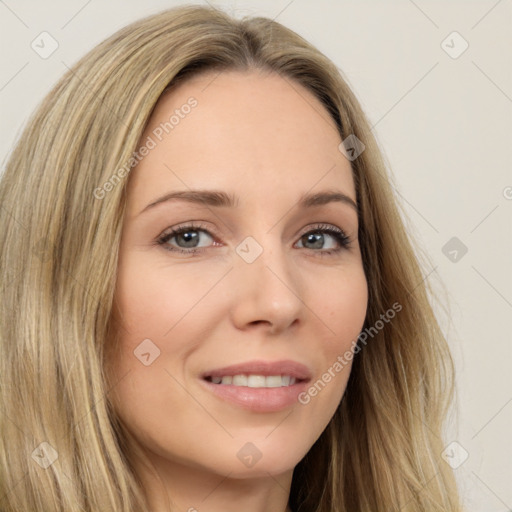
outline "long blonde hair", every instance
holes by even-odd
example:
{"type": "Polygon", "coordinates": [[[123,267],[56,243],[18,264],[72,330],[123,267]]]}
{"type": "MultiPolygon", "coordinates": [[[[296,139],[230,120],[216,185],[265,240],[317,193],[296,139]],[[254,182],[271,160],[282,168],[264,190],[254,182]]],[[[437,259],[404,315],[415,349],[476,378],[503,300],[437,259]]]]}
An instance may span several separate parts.
{"type": "Polygon", "coordinates": [[[401,312],[379,330],[356,355],[345,395],[326,429],[294,471],[289,504],[295,512],[370,511],[432,512],[461,510],[451,468],[442,460],[442,424],[453,394],[453,365],[447,345],[433,312],[421,268],[419,253],[406,231],[391,187],[386,165],[360,105],[333,63],[291,30],[266,18],[235,19],[214,8],[187,6],[168,10],[125,27],[88,53],[54,87],[33,116],[13,150],[0,183],[1,312],[0,359],[0,507],[2,511],[88,512],[99,511],[131,512],[147,509],[146,497],[127,454],[127,441],[108,401],[108,378],[104,363],[104,346],[109,334],[127,179],[123,180],[100,201],[92,194],[130,161],[154,107],[164,90],[200,71],[259,68],[272,71],[309,89],[320,99],[336,123],[342,139],[352,134],[365,143],[365,151],[352,164],[360,215],[360,244],[369,290],[369,304],[364,328],[369,330],[394,303],[401,304],[401,312]]]}

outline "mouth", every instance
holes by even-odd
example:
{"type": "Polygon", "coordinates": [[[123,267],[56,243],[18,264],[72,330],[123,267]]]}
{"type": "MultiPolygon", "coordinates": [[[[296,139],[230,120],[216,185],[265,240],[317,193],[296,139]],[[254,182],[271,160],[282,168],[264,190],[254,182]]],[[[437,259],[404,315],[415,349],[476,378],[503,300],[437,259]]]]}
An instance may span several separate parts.
{"type": "Polygon", "coordinates": [[[200,379],[201,386],[222,403],[231,405],[238,409],[243,409],[256,413],[269,413],[281,411],[300,404],[299,397],[307,388],[310,379],[300,379],[287,375],[271,376],[238,374],[233,376],[207,376],[200,379]]]}
{"type": "Polygon", "coordinates": [[[288,387],[308,381],[310,379],[302,379],[289,375],[272,375],[242,374],[238,374],[236,375],[214,376],[208,376],[204,377],[204,380],[215,385],[228,385],[236,387],[246,387],[254,389],[267,388],[275,388],[288,387]]]}

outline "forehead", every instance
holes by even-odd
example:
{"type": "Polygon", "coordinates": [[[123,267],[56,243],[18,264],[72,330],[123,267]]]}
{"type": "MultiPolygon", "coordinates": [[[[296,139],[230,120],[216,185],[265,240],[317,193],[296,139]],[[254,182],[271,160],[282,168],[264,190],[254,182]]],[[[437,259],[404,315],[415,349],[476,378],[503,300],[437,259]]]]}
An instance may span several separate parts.
{"type": "Polygon", "coordinates": [[[266,200],[296,196],[313,189],[317,185],[322,188],[336,186],[355,199],[355,194],[350,163],[338,149],[341,139],[334,122],[321,102],[309,90],[289,78],[273,73],[252,70],[242,72],[238,71],[208,72],[189,79],[164,95],[156,105],[141,141],[153,147],[131,173],[129,187],[129,201],[134,208],[140,209],[156,195],[176,189],[198,188],[228,189],[248,198],[266,200]]]}

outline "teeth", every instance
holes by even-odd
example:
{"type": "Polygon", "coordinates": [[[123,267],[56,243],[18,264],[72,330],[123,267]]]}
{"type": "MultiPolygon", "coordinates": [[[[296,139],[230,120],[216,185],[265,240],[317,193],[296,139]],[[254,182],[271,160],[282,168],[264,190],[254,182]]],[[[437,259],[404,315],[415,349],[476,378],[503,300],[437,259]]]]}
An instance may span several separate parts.
{"type": "Polygon", "coordinates": [[[266,377],[258,375],[249,375],[247,378],[247,386],[253,388],[257,388],[266,387],[266,377]]]}
{"type": "Polygon", "coordinates": [[[246,375],[237,375],[233,376],[232,384],[236,386],[247,386],[248,384],[248,379],[246,375]]]}
{"type": "Polygon", "coordinates": [[[295,378],[288,375],[265,376],[261,375],[246,375],[240,374],[235,376],[213,377],[211,378],[212,382],[216,384],[243,386],[254,388],[266,388],[287,387],[295,384],[296,380],[295,378]]]}

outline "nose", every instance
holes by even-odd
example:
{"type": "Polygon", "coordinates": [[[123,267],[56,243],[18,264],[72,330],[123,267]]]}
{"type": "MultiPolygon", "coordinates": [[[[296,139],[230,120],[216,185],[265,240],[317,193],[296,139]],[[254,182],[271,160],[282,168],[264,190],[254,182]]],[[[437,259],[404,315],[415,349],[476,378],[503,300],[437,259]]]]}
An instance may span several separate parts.
{"type": "Polygon", "coordinates": [[[263,247],[263,251],[252,263],[237,254],[235,265],[231,277],[235,291],[232,295],[232,305],[230,312],[233,324],[239,329],[266,328],[272,335],[281,332],[301,321],[305,305],[301,296],[300,275],[293,267],[292,260],[283,248],[263,247]]]}

